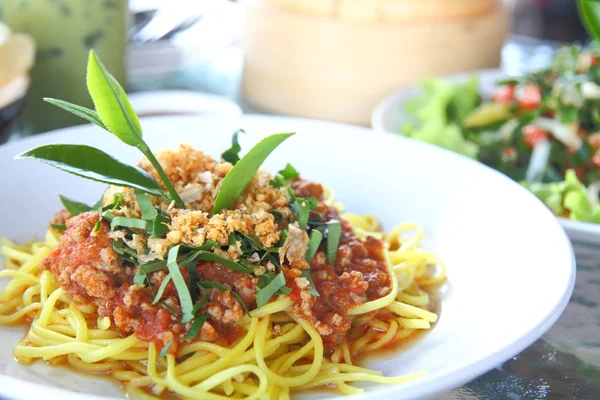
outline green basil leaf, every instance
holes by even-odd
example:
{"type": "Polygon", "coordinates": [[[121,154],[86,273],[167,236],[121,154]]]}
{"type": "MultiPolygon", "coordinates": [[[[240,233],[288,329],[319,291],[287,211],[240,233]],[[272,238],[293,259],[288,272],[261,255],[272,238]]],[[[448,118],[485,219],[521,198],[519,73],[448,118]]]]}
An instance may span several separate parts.
{"type": "Polygon", "coordinates": [[[273,278],[268,284],[258,291],[256,298],[257,308],[259,308],[267,304],[273,295],[275,295],[281,288],[285,286],[286,282],[285,277],[283,272],[281,272],[273,278]]]}
{"type": "Polygon", "coordinates": [[[108,128],[104,124],[97,113],[93,110],[61,100],[50,98],[44,98],[43,100],[48,103],[63,109],[100,127],[103,129],[108,131],[108,128]]]}
{"type": "Polygon", "coordinates": [[[283,170],[279,171],[279,175],[280,175],[286,180],[291,180],[295,179],[299,177],[299,173],[289,162],[283,170]]]}
{"type": "Polygon", "coordinates": [[[231,163],[234,165],[240,160],[239,153],[241,150],[238,140],[238,133],[245,133],[245,131],[241,129],[237,131],[232,135],[232,146],[221,155],[222,159],[231,163]]]}
{"type": "Polygon", "coordinates": [[[92,208],[86,204],[69,199],[65,196],[59,195],[59,199],[65,208],[72,216],[76,216],[82,213],[92,210],[92,208]]]}
{"type": "Polygon", "coordinates": [[[152,222],[152,226],[151,235],[152,238],[157,238],[161,237],[169,232],[169,228],[167,224],[170,223],[169,217],[162,213],[158,213],[156,217],[152,222]]]}
{"type": "Polygon", "coordinates": [[[234,291],[217,282],[209,281],[200,281],[202,282],[198,282],[198,285],[205,288],[215,288],[221,291],[221,292],[225,292],[229,291],[235,298],[241,306],[245,313],[250,317],[251,317],[247,308],[245,304],[242,300],[240,296],[234,291]]]}
{"type": "Polygon", "coordinates": [[[65,224],[50,224],[51,228],[60,231],[66,231],[67,228],[65,224]]]}
{"type": "Polygon", "coordinates": [[[261,165],[274,149],[295,133],[285,133],[283,134],[274,134],[262,140],[256,145],[241,159],[237,163],[228,173],[223,180],[214,204],[213,213],[217,213],[224,209],[231,207],[233,201],[241,195],[254,176],[261,165]]]}
{"type": "Polygon", "coordinates": [[[327,223],[328,228],[327,241],[327,256],[329,264],[333,264],[337,257],[337,248],[338,250],[341,234],[341,225],[340,221],[332,220],[327,223]]]}
{"type": "Polygon", "coordinates": [[[580,16],[581,19],[588,33],[592,38],[598,42],[600,42],[600,2],[592,0],[578,0],[577,4],[580,16]]]}
{"type": "Polygon", "coordinates": [[[177,259],[180,246],[179,244],[169,250],[167,264],[168,269],[171,276],[179,297],[182,313],[181,323],[187,323],[193,319],[192,311],[193,309],[193,304],[188,287],[181,273],[177,259]]]}
{"type": "Polygon", "coordinates": [[[209,299],[209,295],[207,291],[203,286],[197,285],[197,288],[202,292],[202,296],[196,303],[192,311],[193,315],[197,314],[197,313],[204,305],[208,303],[209,299]]]}
{"type": "Polygon", "coordinates": [[[143,219],[132,218],[117,216],[112,219],[111,224],[111,230],[113,230],[117,227],[122,227],[138,229],[142,229],[146,230],[149,224],[148,221],[142,220],[143,219]]]}
{"type": "Polygon", "coordinates": [[[315,287],[311,272],[309,269],[306,269],[301,271],[301,276],[307,279],[308,280],[310,285],[308,291],[309,294],[319,297],[320,296],[318,292],[315,287]]]}
{"type": "Polygon", "coordinates": [[[54,167],[81,177],[113,185],[134,188],[161,198],[165,197],[161,186],[148,174],[140,168],[124,164],[105,153],[93,147],[84,145],[58,144],[51,144],[38,147],[29,150],[16,156],[15,159],[34,159],[45,163],[54,167]]]}
{"type": "Polygon", "coordinates": [[[323,236],[321,232],[315,229],[314,228],[311,232],[310,239],[307,247],[306,256],[306,261],[310,263],[316,253],[317,252],[322,240],[323,236]]]}
{"type": "Polygon", "coordinates": [[[217,262],[226,267],[235,271],[248,274],[252,273],[252,271],[244,267],[238,263],[228,259],[219,256],[213,253],[203,251],[198,254],[198,259],[204,261],[210,261],[217,262]]]}
{"type": "Polygon", "coordinates": [[[173,344],[175,341],[176,340],[171,340],[165,345],[164,345],[159,354],[159,358],[163,358],[167,355],[170,348],[173,344]]]}
{"type": "Polygon", "coordinates": [[[162,297],[163,294],[166,287],[171,280],[172,278],[171,274],[169,273],[164,277],[152,303],[153,305],[159,302],[162,297]]]}
{"type": "Polygon", "coordinates": [[[299,226],[301,229],[305,229],[308,223],[310,212],[316,208],[317,208],[318,204],[315,198],[306,199],[304,198],[296,198],[294,202],[290,204],[290,208],[296,213],[299,226]]]}
{"type": "Polygon", "coordinates": [[[87,73],[87,87],[98,114],[106,127],[111,132],[126,144],[137,147],[141,144],[142,130],[140,122],[131,105],[123,89],[116,80],[106,69],[92,49],[89,54],[87,73]]]}
{"type": "Polygon", "coordinates": [[[145,220],[150,221],[154,220],[158,215],[158,211],[154,207],[150,198],[146,193],[136,190],[136,199],[142,213],[142,217],[141,218],[145,220]]]}
{"type": "Polygon", "coordinates": [[[195,339],[200,331],[202,327],[208,318],[208,314],[202,314],[195,318],[195,319],[190,328],[185,338],[186,339],[195,339]]]}

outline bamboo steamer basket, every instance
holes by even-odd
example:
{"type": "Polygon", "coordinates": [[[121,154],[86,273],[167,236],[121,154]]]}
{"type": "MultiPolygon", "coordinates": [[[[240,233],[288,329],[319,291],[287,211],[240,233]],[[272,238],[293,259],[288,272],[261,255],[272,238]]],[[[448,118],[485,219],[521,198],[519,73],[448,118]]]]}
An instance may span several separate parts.
{"type": "Polygon", "coordinates": [[[242,91],[244,98],[260,108],[269,112],[364,125],[368,125],[371,113],[377,102],[391,92],[426,77],[497,66],[500,61],[501,49],[508,30],[508,10],[501,0],[242,0],[246,14],[243,38],[244,60],[242,91]]]}

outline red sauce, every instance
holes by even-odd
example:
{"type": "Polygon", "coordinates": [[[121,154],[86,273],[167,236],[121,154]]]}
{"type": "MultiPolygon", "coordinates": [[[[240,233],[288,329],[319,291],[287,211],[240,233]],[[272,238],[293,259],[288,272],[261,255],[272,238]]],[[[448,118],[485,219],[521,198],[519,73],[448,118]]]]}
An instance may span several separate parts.
{"type": "MultiPolygon", "coordinates": [[[[122,335],[134,333],[142,340],[154,342],[160,345],[185,336],[191,324],[181,324],[178,294],[172,280],[165,288],[161,302],[152,305],[155,294],[166,275],[165,269],[151,274],[149,286],[133,284],[135,266],[127,266],[113,250],[109,224],[103,220],[99,232],[92,232],[99,216],[90,212],[66,220],[67,229],[60,244],[44,261],[44,266],[57,276],[64,290],[70,293],[76,302],[97,305],[100,317],[109,316],[122,335]]],[[[336,260],[332,265],[327,262],[324,243],[308,266],[305,262],[283,267],[287,283],[292,290],[290,297],[296,304],[294,312],[314,325],[322,336],[329,352],[346,336],[351,327],[348,310],[362,303],[382,297],[390,291],[390,281],[386,271],[383,242],[373,238],[361,241],[355,236],[349,223],[341,219],[336,209],[323,203],[324,190],[321,185],[299,179],[292,183],[298,197],[315,197],[319,202],[317,212],[323,215],[325,222],[334,219],[342,221],[342,232],[336,260]],[[301,268],[309,268],[319,297],[307,294],[306,281],[301,278],[301,268]]],[[[208,315],[208,320],[201,329],[198,339],[224,344],[232,343],[245,333],[235,325],[244,314],[243,309],[231,293],[209,288],[210,300],[200,311],[208,315]]],[[[249,310],[256,308],[256,288],[259,281],[255,276],[237,272],[213,262],[197,263],[196,270],[201,281],[215,281],[238,294],[249,310]]],[[[189,279],[188,268],[180,268],[185,281],[189,279]]]]}

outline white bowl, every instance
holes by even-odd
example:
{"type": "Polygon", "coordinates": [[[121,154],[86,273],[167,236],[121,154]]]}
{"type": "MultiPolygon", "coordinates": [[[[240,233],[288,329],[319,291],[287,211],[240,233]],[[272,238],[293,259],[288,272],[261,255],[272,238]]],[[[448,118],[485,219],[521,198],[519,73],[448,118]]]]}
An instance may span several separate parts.
{"type": "MultiPolygon", "coordinates": [[[[435,396],[467,382],[517,354],[536,340],[554,323],[565,307],[572,292],[575,276],[574,260],[569,241],[554,217],[534,196],[506,177],[474,161],[429,145],[358,127],[300,119],[258,116],[236,118],[180,117],[142,119],[145,137],[153,150],[172,148],[184,140],[216,157],[230,145],[230,134],[240,127],[247,131],[239,140],[246,151],[263,136],[277,132],[298,131],[297,135],[289,139],[268,158],[265,167],[274,172],[290,162],[307,178],[321,182],[332,188],[350,212],[375,214],[387,230],[402,222],[413,221],[422,225],[426,232],[425,247],[437,254],[447,267],[449,282],[442,292],[441,317],[435,328],[416,344],[390,357],[371,362],[369,366],[391,376],[422,370],[429,371],[424,378],[399,386],[369,385],[365,394],[352,399],[413,399],[435,396]]],[[[98,147],[127,162],[136,162],[140,157],[139,153],[94,126],[80,126],[30,138],[0,147],[0,169],[4,171],[0,196],[0,236],[23,241],[43,234],[48,220],[59,207],[58,193],[80,201],[94,202],[104,185],[80,179],[34,161],[12,160],[14,155],[35,146],[48,143],[83,143],[98,147]]],[[[124,397],[117,388],[97,377],[83,377],[39,362],[29,366],[18,365],[12,358],[12,349],[24,334],[24,328],[0,326],[0,398],[36,398],[70,400],[88,398],[83,393],[101,396],[124,397]]],[[[331,392],[318,395],[312,392],[302,398],[329,397],[331,392]]]]}
{"type": "MultiPolygon", "coordinates": [[[[413,85],[398,91],[383,99],[377,106],[372,114],[371,125],[376,130],[398,134],[403,123],[410,121],[411,117],[407,115],[404,109],[406,103],[417,96],[421,90],[420,85],[413,85]]],[[[595,224],[573,221],[563,218],[557,218],[574,244],[579,263],[584,262],[591,266],[600,265],[594,258],[600,255],[600,224],[595,224]]],[[[472,76],[477,76],[480,82],[480,92],[485,97],[490,97],[496,82],[511,77],[497,69],[490,69],[452,75],[442,78],[452,82],[464,82],[472,76]]]]}

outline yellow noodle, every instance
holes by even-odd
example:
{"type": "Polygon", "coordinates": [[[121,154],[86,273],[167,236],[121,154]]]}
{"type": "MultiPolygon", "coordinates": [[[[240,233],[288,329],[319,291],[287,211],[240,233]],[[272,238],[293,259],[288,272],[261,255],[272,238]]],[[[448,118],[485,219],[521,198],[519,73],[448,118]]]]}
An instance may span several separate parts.
{"type": "Polygon", "coordinates": [[[99,318],[96,306],[76,304],[61,287],[53,273],[41,268],[42,261],[59,242],[61,235],[49,230],[44,241],[20,245],[2,239],[0,253],[6,257],[5,267],[0,276],[9,280],[0,293],[0,324],[11,324],[32,321],[25,339],[16,346],[14,353],[19,362],[26,364],[41,359],[54,363],[67,363],[79,371],[107,374],[124,383],[127,394],[132,398],[155,399],[166,393],[173,393],[182,398],[197,398],[217,400],[232,398],[290,400],[290,392],[332,384],[341,393],[346,395],[362,393],[363,389],[352,386],[352,382],[372,382],[384,384],[398,384],[421,377],[423,373],[410,374],[403,377],[385,377],[379,372],[352,365],[352,355],[382,348],[390,343],[410,337],[416,330],[429,329],[439,316],[429,310],[431,299],[423,287],[435,287],[446,280],[446,267],[431,254],[418,248],[424,232],[415,224],[404,224],[387,235],[381,233],[378,221],[374,217],[345,214],[359,238],[370,236],[382,238],[387,246],[386,257],[391,286],[389,292],[379,299],[366,302],[348,311],[354,327],[367,326],[366,335],[354,334],[340,344],[329,358],[325,357],[323,342],[319,333],[313,326],[293,313],[294,303],[289,296],[281,296],[241,319],[238,324],[245,332],[235,343],[226,347],[202,341],[181,344],[177,354],[159,358],[155,344],[141,341],[134,335],[120,337],[109,317],[99,318]],[[275,324],[281,331],[274,337],[275,324]],[[412,230],[414,235],[406,236],[412,230]]]}

